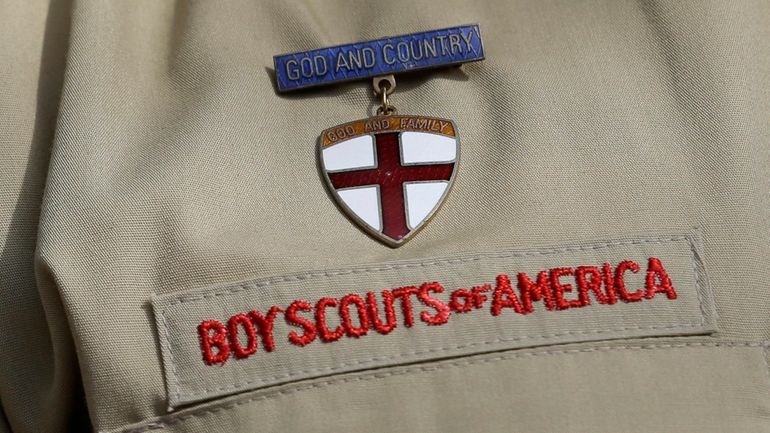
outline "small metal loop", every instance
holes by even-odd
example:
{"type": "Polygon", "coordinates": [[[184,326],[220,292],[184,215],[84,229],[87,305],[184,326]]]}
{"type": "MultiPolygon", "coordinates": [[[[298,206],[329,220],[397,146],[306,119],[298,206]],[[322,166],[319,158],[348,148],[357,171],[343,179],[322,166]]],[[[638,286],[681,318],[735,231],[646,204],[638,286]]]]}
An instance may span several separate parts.
{"type": "Polygon", "coordinates": [[[389,96],[395,90],[396,86],[396,82],[395,78],[393,74],[387,75],[374,77],[372,83],[375,93],[378,94],[385,93],[389,96]]]}
{"type": "Polygon", "coordinates": [[[388,115],[392,115],[397,113],[397,111],[396,107],[392,105],[388,105],[387,107],[384,106],[378,107],[377,111],[377,115],[379,116],[388,115]]]}
{"type": "Polygon", "coordinates": [[[380,95],[381,105],[382,106],[378,107],[377,114],[380,115],[386,115],[395,114],[396,110],[395,106],[391,105],[388,98],[388,94],[385,90],[380,95]]]}
{"type": "Polygon", "coordinates": [[[390,104],[388,96],[393,92],[396,86],[395,78],[391,73],[390,75],[374,77],[372,82],[375,92],[380,98],[381,105],[377,110],[377,115],[390,115],[396,113],[396,107],[390,104]]]}

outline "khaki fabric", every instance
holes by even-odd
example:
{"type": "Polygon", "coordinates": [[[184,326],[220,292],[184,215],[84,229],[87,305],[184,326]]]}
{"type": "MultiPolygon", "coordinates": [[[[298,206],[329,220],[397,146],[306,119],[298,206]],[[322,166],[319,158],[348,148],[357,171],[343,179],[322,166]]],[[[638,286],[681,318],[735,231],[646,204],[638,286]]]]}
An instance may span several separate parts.
{"type": "MultiPolygon", "coordinates": [[[[638,337],[709,334],[716,330],[714,305],[694,238],[690,236],[670,236],[564,246],[558,249],[503,251],[493,254],[462,255],[419,261],[384,262],[368,267],[354,267],[299,274],[210,288],[156,298],[153,302],[159,343],[162,351],[169,403],[172,407],[291,381],[360,370],[517,348],[583,341],[597,341],[638,337]],[[481,306],[477,310],[460,313],[448,309],[444,321],[434,309],[425,310],[416,298],[412,303],[435,319],[434,325],[423,326],[422,312],[412,314],[417,323],[407,328],[399,302],[394,303],[395,328],[382,337],[373,332],[356,337],[299,346],[290,343],[286,337],[294,328],[284,320],[274,320],[273,325],[274,351],[266,354],[264,340],[252,356],[213,367],[202,361],[198,324],[224,312],[225,317],[256,308],[265,315],[272,304],[284,309],[296,299],[341,298],[351,293],[355,295],[364,288],[376,289],[413,283],[422,286],[423,280],[441,285],[440,293],[431,292],[431,298],[450,303],[449,291],[455,288],[489,285],[480,304],[494,297],[492,285],[485,280],[504,271],[515,270],[533,276],[554,263],[603,263],[619,256],[643,264],[645,272],[623,276],[628,288],[644,287],[647,257],[652,253],[665,265],[668,278],[672,281],[673,299],[664,293],[635,302],[601,303],[587,294],[587,305],[580,308],[551,309],[532,301],[532,312],[517,315],[511,307],[496,314],[481,306]]],[[[339,316],[333,308],[325,310],[325,323],[330,330],[342,325],[339,316]]],[[[353,312],[351,326],[362,328],[360,316],[353,312]]],[[[561,299],[569,299],[579,302],[573,293],[565,293],[561,299]]],[[[384,310],[383,302],[376,302],[377,309],[384,310]]]]}
{"type": "Polygon", "coordinates": [[[712,343],[697,341],[597,345],[593,347],[566,347],[501,353],[329,378],[228,398],[202,407],[185,410],[148,424],[130,427],[122,432],[162,431],[166,432],[213,431],[311,431],[475,432],[480,431],[513,432],[767,432],[770,413],[766,351],[756,345],[712,343]]]}
{"type": "Polygon", "coordinates": [[[0,335],[0,431],[47,432],[64,431],[68,422],[87,426],[87,416],[82,402],[75,350],[59,294],[52,284],[37,285],[33,265],[39,213],[50,152],[54,134],[68,43],[71,5],[65,1],[50,3],[39,1],[22,2],[9,0],[0,2],[0,335]]]}
{"type": "Polygon", "coordinates": [[[0,261],[0,400],[8,428],[14,432],[89,431],[89,423],[79,416],[85,404],[94,431],[322,431],[770,431],[770,387],[762,342],[770,338],[770,266],[770,125],[770,4],[762,1],[691,2],[671,1],[484,1],[140,1],[6,2],[0,2],[0,228],[3,243],[0,261]],[[714,295],[718,333],[709,336],[602,342],[509,351],[318,378],[210,401],[170,413],[151,299],[227,283],[350,266],[517,249],[547,248],[602,240],[692,232],[701,232],[704,268],[714,295]],[[368,81],[278,96],[272,79],[273,54],[473,22],[481,24],[487,59],[480,63],[400,77],[392,101],[401,112],[453,119],[462,141],[462,163],[453,191],[433,222],[406,245],[395,250],[382,246],[353,225],[331,201],[317,172],[315,144],[322,129],[372,114],[376,106],[368,81]]]}

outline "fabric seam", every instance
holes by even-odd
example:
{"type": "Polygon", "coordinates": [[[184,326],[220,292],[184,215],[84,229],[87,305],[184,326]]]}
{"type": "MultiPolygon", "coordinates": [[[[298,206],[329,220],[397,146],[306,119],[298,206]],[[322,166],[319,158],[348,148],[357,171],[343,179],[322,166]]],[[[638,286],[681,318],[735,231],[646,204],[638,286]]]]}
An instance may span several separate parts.
{"type": "MultiPolygon", "coordinates": [[[[692,244],[691,237],[685,235],[655,238],[649,238],[626,241],[609,242],[561,248],[548,248],[499,254],[479,253],[472,257],[438,260],[382,266],[372,266],[336,271],[302,273],[290,276],[271,278],[251,283],[234,284],[235,287],[221,287],[205,291],[201,294],[196,296],[180,296],[164,305],[163,309],[180,304],[198,301],[214,297],[224,296],[259,287],[266,287],[278,283],[292,281],[301,281],[309,278],[324,277],[328,278],[359,273],[365,274],[375,272],[431,266],[445,266],[455,264],[472,262],[492,258],[501,259],[515,257],[544,256],[561,253],[587,251],[603,249],[619,246],[638,245],[653,243],[661,244],[670,242],[687,241],[692,244]]],[[[162,304],[165,299],[159,298],[162,304]]]]}
{"type": "Polygon", "coordinates": [[[295,386],[270,392],[255,396],[244,396],[240,399],[219,406],[201,409],[197,411],[183,414],[175,414],[167,415],[165,420],[156,420],[142,426],[114,431],[118,433],[142,433],[148,431],[161,429],[190,419],[203,417],[240,406],[258,401],[268,400],[312,389],[353,382],[364,382],[372,380],[417,373],[518,359],[540,356],[550,356],[571,355],[596,352],[607,352],[615,350],[666,350],[686,348],[763,348],[763,359],[767,368],[768,384],[770,388],[770,367],[766,354],[768,346],[762,343],[746,342],[699,342],[693,343],[648,344],[605,346],[577,349],[552,349],[519,353],[511,353],[490,358],[472,359],[466,359],[455,361],[445,361],[440,365],[405,367],[395,367],[398,371],[361,373],[351,377],[338,377],[302,386],[295,386]]]}

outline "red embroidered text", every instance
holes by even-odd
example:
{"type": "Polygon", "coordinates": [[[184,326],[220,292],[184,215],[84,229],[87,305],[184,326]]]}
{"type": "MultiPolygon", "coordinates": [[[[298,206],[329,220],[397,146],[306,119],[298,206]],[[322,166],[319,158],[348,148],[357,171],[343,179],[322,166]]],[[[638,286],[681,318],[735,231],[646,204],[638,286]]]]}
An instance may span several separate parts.
{"type": "Polygon", "coordinates": [[[225,321],[211,319],[202,321],[197,328],[203,360],[207,365],[224,364],[231,358],[244,359],[261,352],[265,353],[274,352],[278,338],[300,347],[313,343],[332,343],[343,338],[361,338],[372,333],[386,335],[400,327],[409,328],[421,323],[427,326],[440,326],[448,322],[454,314],[463,314],[485,309],[493,316],[504,314],[528,315],[536,310],[535,304],[539,302],[545,310],[554,311],[585,307],[593,304],[612,305],[620,301],[628,303],[654,299],[659,294],[670,300],[677,299],[677,293],[661,261],[653,256],[648,260],[643,287],[627,287],[625,276],[642,272],[641,265],[627,259],[614,266],[606,263],[601,266],[560,267],[540,271],[536,276],[521,272],[512,277],[507,274],[497,275],[493,284],[486,283],[468,288],[456,288],[450,292],[438,282],[425,282],[418,286],[407,286],[362,294],[351,293],[339,298],[326,297],[316,300],[297,300],[286,306],[272,306],[263,312],[256,310],[236,313],[225,321]],[[274,324],[280,315],[292,328],[285,337],[274,336],[274,324]]]}

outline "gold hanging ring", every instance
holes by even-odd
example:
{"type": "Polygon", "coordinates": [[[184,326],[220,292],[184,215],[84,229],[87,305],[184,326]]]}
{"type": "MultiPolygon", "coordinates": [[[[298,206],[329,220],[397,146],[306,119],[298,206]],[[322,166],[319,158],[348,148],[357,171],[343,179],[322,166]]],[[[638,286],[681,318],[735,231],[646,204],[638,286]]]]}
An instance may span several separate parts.
{"type": "Polygon", "coordinates": [[[390,94],[394,91],[396,84],[395,78],[392,74],[384,76],[374,77],[372,82],[376,95],[377,93],[380,97],[381,106],[377,108],[377,115],[390,115],[396,113],[396,107],[390,104],[388,96],[390,94]]]}

